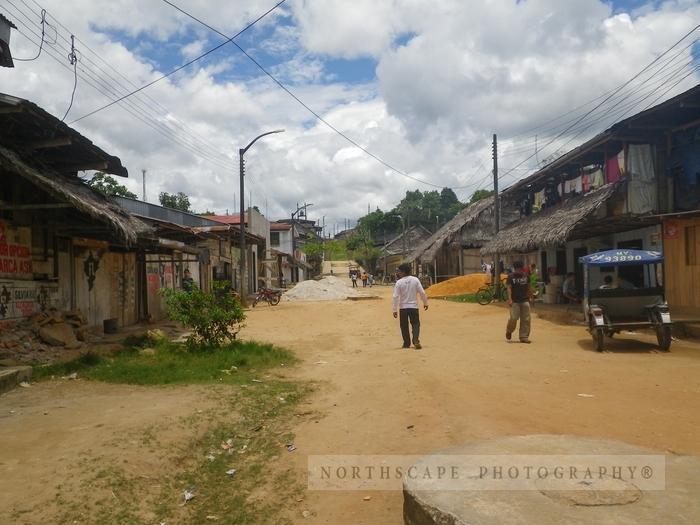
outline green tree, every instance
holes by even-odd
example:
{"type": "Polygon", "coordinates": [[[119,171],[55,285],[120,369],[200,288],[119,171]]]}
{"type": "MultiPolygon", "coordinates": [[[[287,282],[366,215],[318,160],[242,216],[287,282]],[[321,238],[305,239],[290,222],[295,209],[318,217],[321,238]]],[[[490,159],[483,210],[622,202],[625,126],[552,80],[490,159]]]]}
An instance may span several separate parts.
{"type": "Polygon", "coordinates": [[[491,196],[494,194],[493,190],[489,190],[481,189],[480,190],[476,190],[472,195],[470,199],[469,204],[472,204],[479,201],[483,199],[491,196]]]}
{"type": "Polygon", "coordinates": [[[224,343],[233,341],[240,330],[245,317],[240,301],[230,292],[228,283],[214,282],[214,292],[204,292],[195,285],[190,291],[163,288],[160,293],[165,297],[166,309],[170,318],[180,322],[193,330],[187,339],[187,346],[192,351],[214,349],[220,348],[224,343]]]}
{"type": "Polygon", "coordinates": [[[162,206],[178,210],[185,212],[190,212],[190,203],[189,198],[186,194],[182,192],[178,192],[177,194],[170,194],[166,192],[161,192],[159,195],[159,201],[162,206]]]}
{"type": "Polygon", "coordinates": [[[355,260],[369,272],[374,272],[378,260],[382,254],[381,249],[374,246],[374,242],[372,237],[367,230],[357,227],[355,233],[347,241],[347,246],[351,256],[355,260]]]}
{"type": "Polygon", "coordinates": [[[96,172],[91,179],[87,180],[86,183],[95,190],[107,196],[121,196],[134,199],[138,197],[126,188],[126,186],[119,184],[115,178],[103,172],[96,172]]]}

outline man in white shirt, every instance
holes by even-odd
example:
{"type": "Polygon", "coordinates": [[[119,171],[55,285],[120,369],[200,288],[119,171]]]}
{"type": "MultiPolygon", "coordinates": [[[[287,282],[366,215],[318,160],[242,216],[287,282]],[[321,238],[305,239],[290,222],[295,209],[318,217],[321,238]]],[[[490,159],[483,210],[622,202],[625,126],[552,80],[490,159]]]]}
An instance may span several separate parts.
{"type": "Polygon", "coordinates": [[[411,275],[411,267],[407,264],[403,264],[398,267],[397,272],[398,279],[394,285],[392,304],[394,318],[400,317],[400,326],[403,339],[403,348],[410,348],[411,342],[411,335],[415,349],[421,349],[420,338],[420,323],[417,296],[418,294],[422,301],[424,310],[428,310],[428,299],[419,279],[411,275]],[[410,321],[412,334],[409,334],[409,322],[410,321]]]}

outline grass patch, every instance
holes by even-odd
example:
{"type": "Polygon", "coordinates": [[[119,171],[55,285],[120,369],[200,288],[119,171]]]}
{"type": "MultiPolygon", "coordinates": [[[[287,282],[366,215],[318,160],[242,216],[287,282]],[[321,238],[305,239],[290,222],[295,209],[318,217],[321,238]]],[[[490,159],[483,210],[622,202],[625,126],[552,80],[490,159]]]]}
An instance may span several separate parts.
{"type": "Polygon", "coordinates": [[[463,295],[451,296],[445,297],[446,300],[455,302],[466,303],[478,303],[476,294],[461,294],[463,295]]]}
{"type": "Polygon", "coordinates": [[[273,345],[253,342],[235,342],[217,350],[189,352],[183,345],[167,341],[161,341],[152,347],[153,353],[143,353],[142,349],[134,347],[127,349],[112,357],[103,357],[90,351],[71,361],[35,368],[34,377],[38,380],[56,376],[64,376],[76,372],[82,377],[113,383],[121,383],[143,385],[188,384],[237,384],[246,383],[255,378],[255,371],[280,365],[294,363],[296,359],[291,352],[273,345]]]}

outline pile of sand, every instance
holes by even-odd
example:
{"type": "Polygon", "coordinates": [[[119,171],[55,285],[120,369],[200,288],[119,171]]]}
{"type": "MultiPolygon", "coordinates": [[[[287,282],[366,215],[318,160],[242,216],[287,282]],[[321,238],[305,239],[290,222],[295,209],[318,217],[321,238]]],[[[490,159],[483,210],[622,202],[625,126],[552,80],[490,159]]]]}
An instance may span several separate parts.
{"type": "Polygon", "coordinates": [[[346,281],[334,276],[328,276],[318,280],[308,280],[299,283],[283,295],[283,299],[290,301],[311,301],[334,300],[342,300],[346,299],[350,296],[355,296],[359,294],[347,285],[346,281]]]}
{"type": "Polygon", "coordinates": [[[490,276],[483,273],[475,273],[453,278],[436,284],[429,287],[426,291],[428,297],[442,297],[476,293],[478,289],[486,285],[490,282],[490,276]]]}

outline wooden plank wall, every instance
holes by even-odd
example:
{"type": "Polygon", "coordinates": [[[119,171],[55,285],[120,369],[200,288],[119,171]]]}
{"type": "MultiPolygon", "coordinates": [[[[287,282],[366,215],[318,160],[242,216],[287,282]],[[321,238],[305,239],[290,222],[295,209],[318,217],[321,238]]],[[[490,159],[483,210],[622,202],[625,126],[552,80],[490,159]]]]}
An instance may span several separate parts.
{"type": "MultiPolygon", "coordinates": [[[[700,260],[694,265],[689,265],[687,259],[687,242],[686,238],[687,228],[696,227],[696,232],[700,234],[700,217],[691,219],[676,219],[664,221],[664,238],[665,272],[667,300],[673,313],[673,307],[700,311],[700,260]]],[[[696,234],[694,244],[695,253],[700,257],[700,236],[696,234]]]]}

